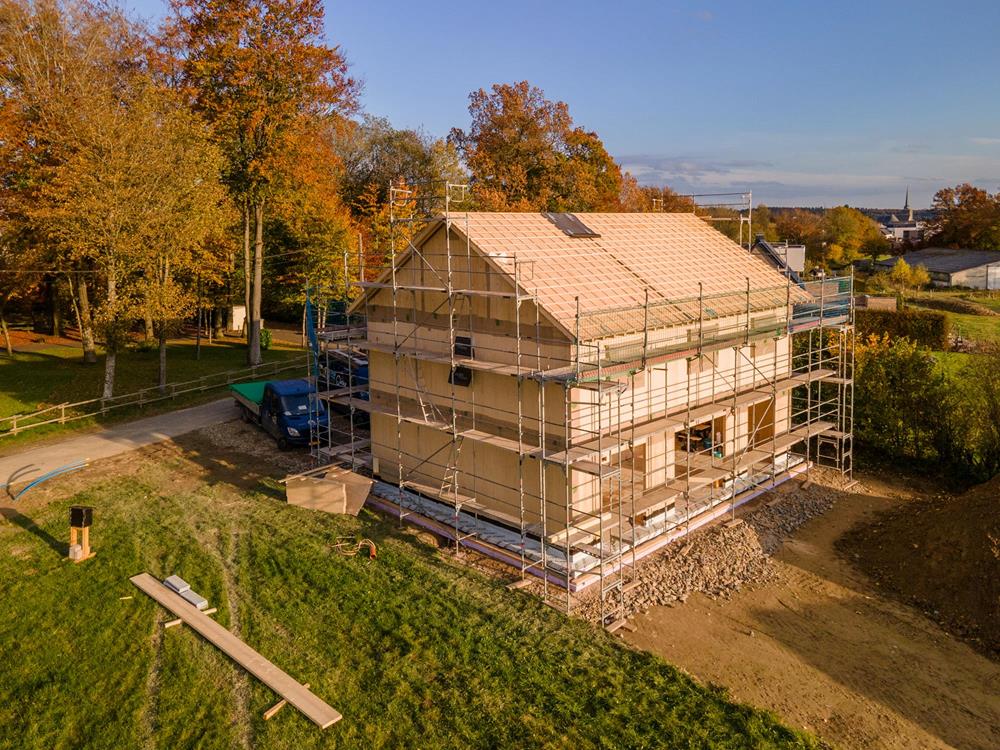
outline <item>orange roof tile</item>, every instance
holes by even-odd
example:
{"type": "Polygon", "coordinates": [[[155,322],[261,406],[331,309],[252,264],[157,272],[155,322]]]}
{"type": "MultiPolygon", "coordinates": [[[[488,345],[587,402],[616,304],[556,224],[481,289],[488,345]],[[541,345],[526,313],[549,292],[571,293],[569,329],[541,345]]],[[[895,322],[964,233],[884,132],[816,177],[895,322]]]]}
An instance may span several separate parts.
{"type": "Polygon", "coordinates": [[[453,228],[468,233],[473,244],[513,278],[516,257],[522,288],[535,295],[543,308],[570,333],[575,330],[578,297],[581,316],[579,337],[583,340],[642,330],[646,313],[642,308],[649,292],[648,325],[659,328],[697,320],[699,313],[699,283],[704,296],[701,311],[709,318],[746,311],[748,279],[751,309],[764,310],[812,299],[767,263],[744,249],[692,213],[591,213],[575,215],[600,237],[570,237],[540,213],[452,213],[453,228]]]}

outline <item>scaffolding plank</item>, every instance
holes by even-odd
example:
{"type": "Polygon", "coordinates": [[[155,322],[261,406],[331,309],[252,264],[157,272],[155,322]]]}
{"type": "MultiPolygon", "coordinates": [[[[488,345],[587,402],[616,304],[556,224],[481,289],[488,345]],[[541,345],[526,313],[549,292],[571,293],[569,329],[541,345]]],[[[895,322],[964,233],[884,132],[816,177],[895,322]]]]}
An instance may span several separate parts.
{"type": "Polygon", "coordinates": [[[598,515],[584,515],[581,520],[571,520],[569,526],[565,528],[548,535],[547,542],[557,545],[565,545],[568,537],[572,546],[577,535],[588,537],[597,537],[602,531],[607,532],[617,527],[618,523],[613,513],[608,512],[598,515]]]}
{"type": "Polygon", "coordinates": [[[371,439],[361,439],[350,443],[334,446],[327,448],[320,448],[319,452],[325,455],[332,457],[367,448],[371,445],[371,439]]]}
{"type": "MultiPolygon", "coordinates": [[[[486,517],[515,528],[521,528],[521,519],[511,514],[487,506],[473,497],[459,493],[457,496],[462,510],[469,509],[473,510],[477,515],[486,517]]],[[[408,480],[403,483],[404,488],[412,489],[421,494],[451,506],[455,505],[456,494],[452,492],[441,492],[440,488],[418,482],[408,480]]],[[[531,525],[525,525],[526,529],[531,525]]]]}
{"type": "Polygon", "coordinates": [[[143,573],[129,578],[132,583],[166,609],[175,615],[246,670],[273,690],[321,728],[326,728],[343,718],[340,714],[303,685],[269,661],[210,617],[200,612],[149,574],[143,573]]]}
{"type": "Polygon", "coordinates": [[[835,427],[832,422],[819,420],[808,424],[791,431],[793,434],[798,435],[803,438],[813,437],[835,427]]]}
{"type": "Polygon", "coordinates": [[[533,445],[528,444],[523,441],[520,443],[516,440],[474,429],[467,429],[459,432],[459,436],[473,440],[509,451],[523,455],[528,455],[537,450],[533,445]]]}
{"type": "Polygon", "coordinates": [[[798,386],[826,379],[835,376],[836,372],[832,369],[821,368],[802,373],[795,374],[790,377],[777,382],[774,387],[779,392],[786,391],[798,386]]]}
{"type": "Polygon", "coordinates": [[[317,396],[322,399],[329,400],[358,393],[366,392],[368,388],[367,384],[322,391],[318,391],[317,396]]]}
{"type": "Polygon", "coordinates": [[[324,341],[340,341],[352,338],[364,338],[367,334],[367,326],[353,326],[349,328],[345,327],[340,327],[322,328],[317,331],[317,336],[324,341]]]}
{"type": "MultiPolygon", "coordinates": [[[[424,361],[432,362],[451,366],[452,358],[445,354],[432,352],[415,347],[401,346],[367,340],[350,343],[359,349],[407,356],[424,361]]],[[[497,374],[516,376],[527,376],[533,371],[529,368],[519,367],[475,359],[455,357],[454,364],[458,367],[466,367],[470,369],[497,374]]]]}
{"type": "Polygon", "coordinates": [[[646,493],[632,503],[631,513],[633,518],[638,515],[652,513],[665,508],[674,502],[680,493],[677,489],[671,487],[665,486],[646,493]]]}
{"type": "Polygon", "coordinates": [[[606,464],[602,464],[592,461],[582,460],[570,464],[570,468],[585,473],[598,477],[607,478],[616,476],[620,473],[618,467],[606,464]]]}
{"type": "Polygon", "coordinates": [[[709,420],[729,414],[731,408],[729,404],[711,403],[690,410],[690,414],[685,412],[678,415],[683,418],[683,422],[690,424],[697,423],[709,420]]]}
{"type": "Polygon", "coordinates": [[[771,391],[759,390],[755,390],[739,395],[734,399],[734,403],[737,408],[749,406],[769,400],[773,397],[774,393],[771,391]]]}
{"type": "MultiPolygon", "coordinates": [[[[346,406],[352,406],[357,409],[372,414],[379,414],[395,418],[397,414],[395,409],[384,407],[367,400],[350,397],[337,397],[329,399],[335,403],[346,406]]],[[[425,419],[422,414],[411,413],[402,409],[399,416],[404,421],[441,430],[450,430],[450,425],[442,422],[425,419]]]]}

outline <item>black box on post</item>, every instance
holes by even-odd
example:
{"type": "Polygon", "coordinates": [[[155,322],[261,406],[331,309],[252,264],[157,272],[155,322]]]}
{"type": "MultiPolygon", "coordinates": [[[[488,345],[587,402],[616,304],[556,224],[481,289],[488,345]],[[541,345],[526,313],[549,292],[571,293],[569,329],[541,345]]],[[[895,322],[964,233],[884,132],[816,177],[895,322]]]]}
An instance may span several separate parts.
{"type": "Polygon", "coordinates": [[[70,526],[76,528],[86,528],[92,526],[92,521],[93,511],[92,507],[86,506],[71,506],[70,511],[70,526]]]}

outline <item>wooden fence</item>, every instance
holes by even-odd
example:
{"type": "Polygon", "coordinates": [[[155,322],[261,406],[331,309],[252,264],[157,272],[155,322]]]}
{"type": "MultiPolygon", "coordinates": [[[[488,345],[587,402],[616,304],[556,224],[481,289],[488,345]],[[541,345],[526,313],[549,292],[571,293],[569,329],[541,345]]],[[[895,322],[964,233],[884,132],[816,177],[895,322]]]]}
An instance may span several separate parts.
{"type": "Polygon", "coordinates": [[[155,386],[131,393],[105,398],[99,398],[76,402],[58,404],[27,414],[18,414],[0,418],[0,437],[16,434],[29,429],[51,424],[62,424],[89,417],[104,415],[113,410],[129,407],[139,407],[171,399],[189,393],[203,392],[246,381],[250,381],[297,369],[304,374],[308,367],[308,355],[281,362],[274,362],[240,369],[208,374],[192,380],[167,384],[163,390],[155,386]]]}

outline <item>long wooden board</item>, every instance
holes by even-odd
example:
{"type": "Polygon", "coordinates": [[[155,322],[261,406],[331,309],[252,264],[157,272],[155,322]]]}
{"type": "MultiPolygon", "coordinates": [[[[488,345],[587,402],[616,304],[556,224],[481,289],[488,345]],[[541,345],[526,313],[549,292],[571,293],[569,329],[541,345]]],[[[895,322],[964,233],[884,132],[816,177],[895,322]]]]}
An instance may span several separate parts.
{"type": "Polygon", "coordinates": [[[321,728],[326,728],[343,718],[339,713],[301,684],[262,656],[215,621],[196,609],[149,574],[143,573],[129,578],[133,584],[179,618],[241,666],[281,696],[321,728]]]}

